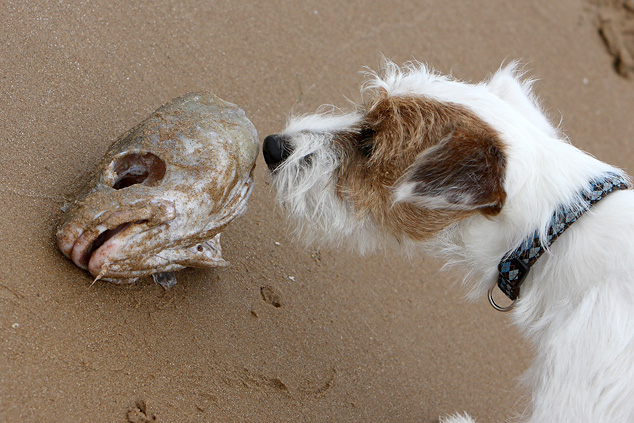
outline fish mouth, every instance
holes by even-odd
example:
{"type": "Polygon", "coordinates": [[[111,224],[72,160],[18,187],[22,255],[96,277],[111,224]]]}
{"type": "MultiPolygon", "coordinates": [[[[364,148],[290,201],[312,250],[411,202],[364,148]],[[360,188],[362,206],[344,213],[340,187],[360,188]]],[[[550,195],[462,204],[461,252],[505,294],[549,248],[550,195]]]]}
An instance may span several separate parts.
{"type": "Polygon", "coordinates": [[[120,225],[116,228],[111,230],[107,230],[98,236],[92,244],[92,251],[88,263],[88,270],[94,277],[107,276],[108,266],[111,262],[111,257],[114,255],[128,244],[129,236],[137,232],[136,228],[141,228],[139,227],[147,221],[141,221],[133,223],[125,223],[120,225]]]}
{"type": "MultiPolygon", "coordinates": [[[[131,257],[123,257],[122,250],[128,250],[129,245],[135,236],[151,229],[166,224],[176,218],[176,210],[173,202],[161,199],[149,199],[140,204],[130,204],[126,207],[118,207],[114,210],[106,210],[93,214],[88,214],[89,207],[85,210],[81,210],[72,218],[61,226],[57,232],[57,240],[58,246],[64,255],[70,259],[79,267],[90,272],[94,276],[105,276],[108,271],[108,265],[116,261],[126,260],[131,257]]],[[[131,250],[124,255],[136,255],[131,250]]]]}
{"type": "Polygon", "coordinates": [[[90,247],[86,253],[88,269],[93,276],[97,276],[101,272],[103,260],[94,259],[101,256],[100,249],[122,232],[132,225],[132,223],[124,223],[113,229],[104,231],[91,243],[90,247]],[[95,262],[97,261],[101,262],[98,264],[95,262]]]}
{"type": "Polygon", "coordinates": [[[110,229],[103,225],[99,225],[86,231],[78,237],[74,244],[70,255],[73,262],[79,267],[90,272],[95,277],[101,274],[110,262],[111,257],[127,245],[130,236],[143,230],[143,224],[148,222],[145,220],[120,223],[117,227],[110,229]]]}

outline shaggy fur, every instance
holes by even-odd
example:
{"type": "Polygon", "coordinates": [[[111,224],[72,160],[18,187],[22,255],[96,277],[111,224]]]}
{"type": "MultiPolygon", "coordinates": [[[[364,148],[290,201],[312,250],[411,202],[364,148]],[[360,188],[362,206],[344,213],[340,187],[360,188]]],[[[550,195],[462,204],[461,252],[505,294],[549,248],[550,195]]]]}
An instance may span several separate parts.
{"type": "MultiPolygon", "coordinates": [[[[591,180],[609,172],[624,173],[577,149],[548,121],[531,91],[531,81],[521,80],[514,64],[501,69],[485,82],[471,85],[433,72],[420,63],[410,63],[401,68],[389,62],[380,73],[370,73],[362,91],[365,101],[349,113],[324,113],[292,118],[280,135],[291,154],[271,172],[278,198],[297,225],[297,235],[309,242],[317,241],[337,246],[347,242],[362,252],[379,248],[405,248],[411,252],[417,249],[442,255],[449,264],[465,268],[465,283],[473,297],[483,296],[496,282],[498,261],[537,231],[544,235],[554,211],[561,206],[580,207],[580,192],[588,188],[591,180]]],[[[513,321],[534,346],[537,358],[525,377],[533,393],[531,406],[522,421],[534,423],[634,422],[634,265],[634,193],[628,190],[612,193],[585,214],[557,240],[531,270],[512,314],[513,321]]],[[[472,422],[466,414],[443,418],[444,423],[472,422]]]]}

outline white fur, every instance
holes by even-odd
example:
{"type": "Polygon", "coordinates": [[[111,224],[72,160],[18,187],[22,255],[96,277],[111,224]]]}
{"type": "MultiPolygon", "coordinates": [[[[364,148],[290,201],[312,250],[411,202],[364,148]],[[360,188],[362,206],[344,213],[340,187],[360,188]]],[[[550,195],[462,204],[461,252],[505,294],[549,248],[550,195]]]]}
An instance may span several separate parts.
{"type": "MultiPolygon", "coordinates": [[[[532,390],[532,404],[523,421],[533,423],[615,423],[634,422],[634,229],[634,192],[620,191],[611,194],[591,209],[560,237],[533,267],[521,291],[521,296],[512,313],[514,323],[536,348],[535,361],[524,380],[532,390]]],[[[469,109],[501,135],[507,157],[504,187],[508,198],[500,214],[493,217],[475,216],[452,225],[431,241],[418,246],[442,254],[450,265],[460,265],[467,271],[465,281],[473,297],[482,296],[496,282],[498,264],[504,255],[538,230],[544,233],[554,211],[561,205],[578,206],[580,191],[589,186],[589,181],[607,172],[623,173],[573,147],[546,118],[531,91],[531,82],[521,82],[514,63],[501,69],[487,81],[477,84],[468,84],[435,73],[418,63],[410,63],[401,68],[388,62],[382,76],[372,73],[363,90],[384,89],[392,96],[420,95],[461,105],[469,109]]],[[[332,172],[339,166],[340,154],[329,141],[337,131],[353,127],[361,117],[356,112],[349,115],[315,115],[291,121],[284,133],[293,139],[295,150],[274,178],[280,200],[299,222],[301,235],[311,240],[340,243],[346,238],[365,250],[383,245],[391,239],[369,220],[358,220],[352,208],[334,195],[332,172]],[[308,151],[314,155],[310,166],[300,161],[308,151]]],[[[405,184],[395,188],[396,200],[436,208],[444,206],[442,197],[420,198],[405,184]]],[[[474,422],[467,415],[455,415],[441,420],[445,423],[474,422]]]]}
{"type": "Polygon", "coordinates": [[[292,135],[293,152],[276,171],[274,179],[278,200],[284,207],[295,224],[294,235],[310,243],[330,244],[336,247],[346,243],[363,253],[377,249],[394,242],[389,236],[378,230],[375,223],[368,219],[359,220],[349,205],[335,196],[332,175],[340,164],[342,152],[337,150],[331,141],[334,133],[356,126],[361,119],[360,115],[354,113],[349,115],[321,114],[304,116],[291,119],[282,135],[292,135]],[[304,158],[310,155],[311,159],[308,163],[304,158]]]}
{"type": "Polygon", "coordinates": [[[466,414],[454,414],[456,415],[447,416],[443,418],[440,419],[440,423],[475,423],[475,421],[471,417],[466,414]]]}

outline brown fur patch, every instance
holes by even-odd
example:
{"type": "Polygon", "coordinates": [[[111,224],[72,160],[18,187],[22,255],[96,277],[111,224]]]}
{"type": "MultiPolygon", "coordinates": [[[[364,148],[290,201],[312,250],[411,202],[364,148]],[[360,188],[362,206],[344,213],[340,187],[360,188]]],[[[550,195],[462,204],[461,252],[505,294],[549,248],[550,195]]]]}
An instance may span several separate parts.
{"type": "Polygon", "coordinates": [[[415,184],[414,193],[421,197],[442,197],[444,201],[456,207],[470,209],[478,209],[487,215],[495,215],[500,212],[507,196],[502,185],[506,160],[497,143],[497,139],[486,133],[470,133],[458,129],[438,145],[425,151],[410,168],[403,179],[415,184]]]}
{"type": "MultiPolygon", "coordinates": [[[[505,194],[501,188],[504,171],[503,146],[496,132],[471,112],[459,105],[444,103],[423,97],[407,96],[390,97],[384,90],[379,90],[373,102],[365,106],[365,119],[358,131],[339,135],[336,139],[343,151],[343,162],[337,176],[337,194],[343,199],[352,203],[359,217],[369,216],[399,239],[405,237],[417,240],[427,239],[449,225],[477,212],[469,210],[435,210],[404,203],[393,204],[393,187],[422,153],[454,134],[460,137],[453,152],[454,169],[459,168],[465,157],[472,157],[485,149],[485,155],[491,154],[500,158],[493,170],[487,168],[483,177],[486,181],[483,196],[493,198],[497,195],[500,201],[487,201],[497,205],[479,210],[487,214],[497,214],[503,203],[505,194]]],[[[459,177],[460,171],[454,173],[459,177]]]]}

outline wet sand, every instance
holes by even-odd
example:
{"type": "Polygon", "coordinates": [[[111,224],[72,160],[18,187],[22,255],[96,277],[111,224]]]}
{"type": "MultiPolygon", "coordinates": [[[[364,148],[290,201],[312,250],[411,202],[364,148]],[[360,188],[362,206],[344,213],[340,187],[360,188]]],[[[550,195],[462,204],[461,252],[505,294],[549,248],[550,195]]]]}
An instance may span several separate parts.
{"type": "Polygon", "coordinates": [[[358,99],[363,67],[377,68],[382,54],[398,63],[415,58],[465,80],[481,80],[507,60],[520,59],[539,81],[535,86],[554,122],[560,122],[573,143],[608,162],[631,170],[634,165],[634,82],[619,75],[599,31],[598,4],[582,0],[517,2],[403,1],[212,2],[194,1],[150,1],[134,6],[129,2],[99,0],[92,2],[6,2],[0,20],[0,388],[0,420],[10,422],[68,422],[72,421],[147,422],[436,422],[440,414],[467,411],[481,422],[500,421],[522,411],[527,392],[515,383],[534,355],[505,315],[495,312],[485,301],[467,302],[457,274],[440,271],[441,263],[423,256],[408,258],[396,253],[360,257],[346,252],[308,247],[290,238],[282,211],[276,208],[263,159],[258,157],[257,183],[248,212],[223,233],[223,250],[230,267],[210,271],[190,270],[179,273],[179,284],[169,292],[147,280],[128,287],[97,283],[60,254],[53,235],[64,203],[77,194],[111,142],[163,103],[189,91],[208,90],[244,108],[262,137],[282,129],[289,112],[311,112],[324,102],[347,108],[346,98],[358,99]]]}

